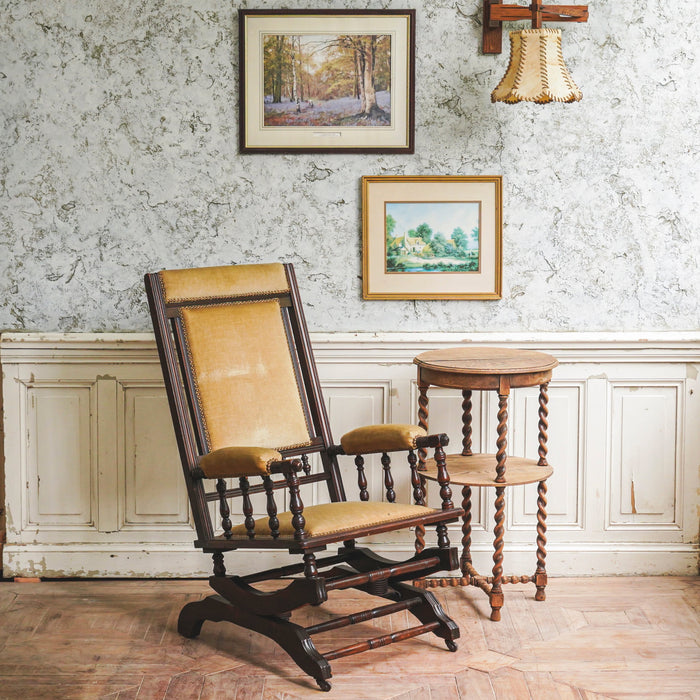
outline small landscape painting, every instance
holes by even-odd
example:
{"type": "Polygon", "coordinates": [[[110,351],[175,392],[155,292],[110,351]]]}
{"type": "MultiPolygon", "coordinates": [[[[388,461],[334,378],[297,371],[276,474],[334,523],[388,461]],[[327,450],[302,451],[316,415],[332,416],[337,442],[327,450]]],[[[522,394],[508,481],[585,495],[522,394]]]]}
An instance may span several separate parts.
{"type": "Polygon", "coordinates": [[[456,202],[395,202],[385,201],[386,272],[416,273],[435,272],[479,272],[480,252],[480,201],[456,202]]]}
{"type": "Polygon", "coordinates": [[[391,36],[387,34],[367,34],[337,35],[310,33],[290,35],[263,34],[263,77],[264,127],[391,127],[391,36]]]}

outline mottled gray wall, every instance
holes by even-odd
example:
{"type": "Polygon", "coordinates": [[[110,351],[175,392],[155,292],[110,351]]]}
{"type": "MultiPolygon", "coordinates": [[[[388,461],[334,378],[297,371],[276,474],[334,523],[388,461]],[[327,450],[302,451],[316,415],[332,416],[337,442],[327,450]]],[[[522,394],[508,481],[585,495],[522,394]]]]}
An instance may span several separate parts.
{"type": "Polygon", "coordinates": [[[417,11],[416,155],[410,156],[335,155],[241,156],[237,154],[237,9],[249,4],[217,0],[0,0],[0,328],[73,331],[144,330],[149,326],[140,279],[144,272],[162,267],[281,260],[296,263],[311,328],[318,331],[457,330],[680,330],[698,327],[700,192],[698,186],[698,0],[590,0],[590,22],[561,25],[566,62],[585,95],[582,103],[569,106],[491,105],[488,95],[504,72],[507,58],[480,55],[480,1],[251,3],[250,7],[415,7],[417,11]],[[502,174],[504,178],[504,296],[497,302],[366,302],[361,300],[360,176],[380,174],[502,174]]]}

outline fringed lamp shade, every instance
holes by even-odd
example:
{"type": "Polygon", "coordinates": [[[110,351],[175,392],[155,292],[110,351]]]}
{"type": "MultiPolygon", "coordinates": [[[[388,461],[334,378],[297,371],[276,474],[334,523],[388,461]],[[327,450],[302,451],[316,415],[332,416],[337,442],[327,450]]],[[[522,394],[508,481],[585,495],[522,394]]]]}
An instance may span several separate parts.
{"type": "Polygon", "coordinates": [[[505,75],[491,95],[492,102],[500,102],[513,103],[525,101],[543,104],[555,101],[568,103],[581,100],[582,94],[571,77],[564,63],[561,48],[561,31],[557,29],[542,28],[510,31],[511,50],[510,61],[505,75]]]}

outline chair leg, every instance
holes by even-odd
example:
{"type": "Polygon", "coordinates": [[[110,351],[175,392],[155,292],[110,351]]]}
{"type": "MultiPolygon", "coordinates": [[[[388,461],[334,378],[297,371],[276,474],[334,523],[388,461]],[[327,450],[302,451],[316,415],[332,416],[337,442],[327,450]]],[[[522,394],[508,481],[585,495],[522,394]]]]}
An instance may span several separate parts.
{"type": "Polygon", "coordinates": [[[189,603],[182,609],[178,622],[178,632],[186,637],[194,637],[198,635],[204,621],[227,621],[262,634],[279,644],[302,670],[315,679],[321,690],[328,691],[331,687],[327,680],[332,675],[330,665],[317,650],[310,636],[303,627],[278,617],[257,615],[230,603],[220,596],[214,595],[201,600],[189,603]]]}

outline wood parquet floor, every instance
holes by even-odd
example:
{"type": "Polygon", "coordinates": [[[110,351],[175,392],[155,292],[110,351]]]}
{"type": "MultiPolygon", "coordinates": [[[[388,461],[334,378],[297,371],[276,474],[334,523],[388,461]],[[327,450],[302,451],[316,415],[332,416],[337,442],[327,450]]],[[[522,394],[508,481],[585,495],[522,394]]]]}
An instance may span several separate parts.
{"type": "MultiPolygon", "coordinates": [[[[0,582],[0,697],[4,700],[164,700],[239,700],[325,698],[415,700],[490,699],[509,700],[700,699],[700,578],[651,577],[647,578],[562,578],[549,580],[546,602],[535,602],[533,585],[507,585],[502,622],[489,622],[486,595],[473,588],[438,589],[435,593],[462,630],[457,653],[450,653],[436,636],[425,636],[333,662],[332,692],[322,694],[285,654],[268,639],[225,623],[205,623],[200,637],[191,641],[178,636],[176,623],[181,605],[209,593],[206,581],[77,581],[27,584],[0,582]]],[[[321,651],[386,632],[405,622],[406,612],[317,637],[321,651]]],[[[332,593],[327,607],[343,615],[361,607],[363,593],[346,591],[332,593]]],[[[293,619],[306,624],[327,618],[323,607],[300,610],[293,619]]]]}

